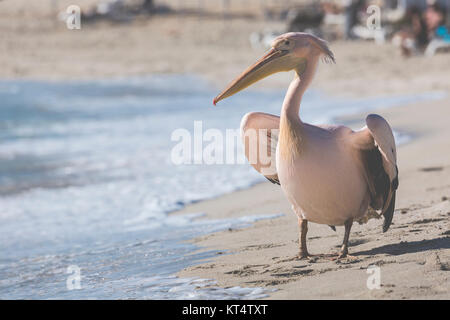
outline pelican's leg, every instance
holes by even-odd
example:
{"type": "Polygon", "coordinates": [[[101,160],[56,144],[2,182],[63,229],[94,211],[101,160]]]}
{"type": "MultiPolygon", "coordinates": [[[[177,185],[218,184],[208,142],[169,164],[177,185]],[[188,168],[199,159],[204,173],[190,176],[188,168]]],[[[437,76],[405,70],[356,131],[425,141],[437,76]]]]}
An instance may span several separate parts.
{"type": "Polygon", "coordinates": [[[308,229],[308,225],[307,227],[308,221],[305,219],[301,219],[299,216],[298,220],[300,236],[299,234],[299,258],[301,259],[308,258],[309,256],[306,243],[306,237],[308,229]]]}
{"type": "Polygon", "coordinates": [[[353,219],[351,218],[347,220],[344,225],[345,227],[345,233],[343,241],[343,243],[339,257],[339,258],[343,258],[347,257],[348,251],[348,242],[351,228],[353,223],[353,219]]]}

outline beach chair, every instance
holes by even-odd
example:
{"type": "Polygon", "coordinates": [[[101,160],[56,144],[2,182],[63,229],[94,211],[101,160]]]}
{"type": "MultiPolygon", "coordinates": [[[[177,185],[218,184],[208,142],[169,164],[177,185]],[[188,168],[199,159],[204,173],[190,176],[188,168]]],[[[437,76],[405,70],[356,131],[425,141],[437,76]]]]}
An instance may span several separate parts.
{"type": "Polygon", "coordinates": [[[428,56],[432,56],[439,50],[445,50],[445,51],[450,49],[450,33],[446,26],[439,26],[435,32],[436,36],[428,45],[425,51],[425,55],[428,56]]]}
{"type": "Polygon", "coordinates": [[[425,56],[431,57],[432,56],[439,50],[448,51],[446,50],[450,51],[450,42],[440,39],[433,39],[428,45],[425,51],[425,56]]]}

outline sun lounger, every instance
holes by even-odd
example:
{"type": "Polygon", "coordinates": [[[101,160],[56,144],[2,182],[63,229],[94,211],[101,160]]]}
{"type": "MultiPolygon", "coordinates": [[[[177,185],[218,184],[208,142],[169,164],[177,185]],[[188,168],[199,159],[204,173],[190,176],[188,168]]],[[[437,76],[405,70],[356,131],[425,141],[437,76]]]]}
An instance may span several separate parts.
{"type": "Polygon", "coordinates": [[[433,39],[428,45],[425,51],[425,55],[428,56],[432,56],[439,50],[450,50],[450,42],[448,41],[443,40],[439,39],[433,39]]]}

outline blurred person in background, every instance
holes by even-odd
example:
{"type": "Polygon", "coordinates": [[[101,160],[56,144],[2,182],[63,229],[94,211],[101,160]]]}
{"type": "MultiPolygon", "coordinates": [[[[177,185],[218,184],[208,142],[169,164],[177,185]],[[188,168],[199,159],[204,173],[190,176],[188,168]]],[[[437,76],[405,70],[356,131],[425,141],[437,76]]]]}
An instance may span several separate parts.
{"type": "Polygon", "coordinates": [[[409,9],[406,18],[408,26],[404,29],[396,33],[393,38],[393,43],[400,47],[403,56],[410,56],[413,54],[418,54],[423,53],[428,45],[434,38],[445,37],[448,35],[448,30],[445,24],[446,22],[447,8],[437,1],[428,1],[426,9],[422,11],[419,6],[414,6],[409,9]]]}
{"type": "Polygon", "coordinates": [[[345,0],[343,4],[345,9],[345,39],[347,40],[351,40],[357,38],[354,34],[352,30],[354,26],[358,23],[358,12],[362,7],[366,6],[366,1],[364,0],[345,0]]]}

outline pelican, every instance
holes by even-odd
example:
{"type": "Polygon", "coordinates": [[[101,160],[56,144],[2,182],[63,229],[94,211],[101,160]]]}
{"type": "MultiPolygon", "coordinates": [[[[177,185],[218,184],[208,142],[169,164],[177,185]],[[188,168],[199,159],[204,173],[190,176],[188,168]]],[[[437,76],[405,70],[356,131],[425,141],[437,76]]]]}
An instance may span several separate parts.
{"type": "Polygon", "coordinates": [[[283,102],[280,116],[257,112],[252,112],[245,115],[241,122],[241,134],[245,148],[245,155],[254,168],[272,182],[280,185],[284,194],[298,218],[299,232],[299,259],[311,257],[307,249],[306,238],[309,222],[329,225],[334,231],[336,226],[345,226],[345,233],[341,250],[337,258],[345,258],[348,254],[348,242],[351,228],[354,221],[363,222],[374,216],[384,218],[382,232],[387,231],[392,221],[395,204],[395,196],[398,185],[398,172],[395,140],[390,126],[386,120],[379,115],[371,114],[366,117],[366,126],[356,132],[345,126],[323,125],[312,125],[302,121],[299,114],[302,97],[312,80],[321,56],[325,62],[335,62],[334,55],[324,40],[310,34],[297,32],[283,34],[274,40],[269,51],[259,60],[230,83],[228,87],[213,100],[215,106],[219,101],[235,94],[271,74],[295,70],[295,76],[288,89],[283,102]],[[254,162],[254,151],[260,152],[262,148],[267,148],[270,164],[262,161],[259,152],[254,162]],[[253,130],[263,134],[256,135],[256,139],[249,139],[247,133],[253,130]]]}

